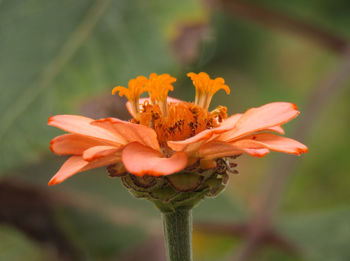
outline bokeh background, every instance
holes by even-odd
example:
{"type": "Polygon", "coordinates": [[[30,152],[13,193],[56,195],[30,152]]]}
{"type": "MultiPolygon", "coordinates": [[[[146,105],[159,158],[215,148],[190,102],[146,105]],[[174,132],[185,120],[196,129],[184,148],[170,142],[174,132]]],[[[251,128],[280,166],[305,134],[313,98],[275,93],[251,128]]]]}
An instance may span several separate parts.
{"type": "Polygon", "coordinates": [[[191,101],[195,91],[185,73],[205,71],[213,77],[223,77],[231,88],[231,96],[219,92],[213,99],[212,108],[218,105],[226,105],[230,114],[273,101],[287,101],[296,103],[302,113],[297,119],[286,125],[287,136],[298,139],[309,146],[309,152],[299,157],[272,153],[262,159],[242,156],[237,159],[239,175],[233,175],[225,192],[217,198],[206,200],[193,210],[195,227],[193,238],[195,261],[226,260],[269,260],[342,261],[350,260],[350,182],[349,145],[350,111],[349,107],[350,89],[350,2],[346,0],[306,0],[284,1],[262,0],[246,1],[152,0],[0,0],[0,260],[87,260],[156,261],[164,260],[161,223],[158,211],[149,202],[135,199],[123,188],[119,179],[108,177],[104,168],[77,175],[56,187],[47,187],[48,180],[66,159],[52,155],[48,145],[51,139],[62,132],[47,126],[47,117],[57,114],[81,114],[96,118],[110,116],[128,119],[124,100],[110,94],[114,85],[126,85],[130,78],[151,73],[169,73],[178,79],[172,96],[191,101]]]}

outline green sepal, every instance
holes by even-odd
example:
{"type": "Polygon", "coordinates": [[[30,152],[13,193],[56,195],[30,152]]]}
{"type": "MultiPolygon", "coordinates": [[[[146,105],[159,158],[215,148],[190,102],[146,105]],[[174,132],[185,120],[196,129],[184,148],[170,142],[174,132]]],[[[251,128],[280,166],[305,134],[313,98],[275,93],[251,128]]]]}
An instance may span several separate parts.
{"type": "Polygon", "coordinates": [[[131,174],[127,174],[121,177],[123,183],[135,197],[147,199],[154,203],[154,205],[164,213],[171,212],[180,209],[191,209],[206,197],[214,197],[221,193],[225,188],[228,182],[228,169],[225,169],[226,164],[221,164],[220,169],[215,168],[204,171],[196,170],[187,170],[167,176],[155,177],[146,175],[142,177],[135,176],[131,174]]]}
{"type": "Polygon", "coordinates": [[[200,186],[204,176],[198,175],[198,173],[184,172],[180,172],[166,177],[172,187],[176,190],[181,192],[185,192],[194,191],[200,186]]]}

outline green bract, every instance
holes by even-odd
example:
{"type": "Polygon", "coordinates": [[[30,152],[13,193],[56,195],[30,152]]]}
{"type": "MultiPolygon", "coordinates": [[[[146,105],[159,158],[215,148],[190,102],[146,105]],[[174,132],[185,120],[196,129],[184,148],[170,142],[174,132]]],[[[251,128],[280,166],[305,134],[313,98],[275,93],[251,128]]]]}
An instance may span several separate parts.
{"type": "MultiPolygon", "coordinates": [[[[191,209],[201,201],[204,197],[214,197],[224,190],[228,182],[229,174],[238,173],[233,168],[237,165],[231,162],[231,158],[223,158],[216,161],[216,167],[208,170],[202,170],[198,167],[191,167],[173,175],[157,177],[147,175],[140,177],[127,173],[121,176],[122,181],[125,187],[137,198],[143,198],[152,201],[158,209],[164,213],[182,209],[191,209]]],[[[113,172],[113,167],[108,167],[109,173],[113,172]]]]}

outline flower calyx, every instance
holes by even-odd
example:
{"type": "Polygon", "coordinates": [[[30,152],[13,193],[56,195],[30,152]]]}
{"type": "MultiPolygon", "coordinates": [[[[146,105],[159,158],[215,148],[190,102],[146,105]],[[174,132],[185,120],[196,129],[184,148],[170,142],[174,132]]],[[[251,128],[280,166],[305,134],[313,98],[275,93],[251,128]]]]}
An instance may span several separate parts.
{"type": "MultiPolygon", "coordinates": [[[[239,173],[234,168],[237,164],[232,163],[230,158],[224,158],[216,160],[215,167],[205,170],[200,169],[200,165],[199,162],[192,166],[178,173],[172,175],[159,177],[148,176],[138,177],[126,172],[121,178],[123,184],[129,191],[133,195],[137,198],[142,198],[147,199],[154,203],[157,208],[164,212],[172,212],[178,209],[191,209],[206,197],[214,197],[224,190],[228,182],[229,175],[239,173]]],[[[113,171],[113,165],[107,168],[109,172],[113,171]]]]}

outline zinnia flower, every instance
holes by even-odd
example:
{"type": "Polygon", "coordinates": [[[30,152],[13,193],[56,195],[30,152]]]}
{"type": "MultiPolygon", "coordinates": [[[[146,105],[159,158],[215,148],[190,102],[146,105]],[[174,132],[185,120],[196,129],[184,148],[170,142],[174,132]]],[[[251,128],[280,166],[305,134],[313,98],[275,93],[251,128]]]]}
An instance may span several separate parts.
{"type": "Polygon", "coordinates": [[[76,173],[99,167],[114,165],[120,167],[120,171],[124,171],[137,176],[164,176],[176,173],[195,164],[199,165],[203,169],[215,168],[218,158],[237,156],[244,153],[257,157],[261,157],[272,151],[276,151],[298,155],[308,150],[306,146],[295,140],[277,135],[285,133],[281,125],[296,117],[299,113],[295,104],[284,102],[274,102],[256,108],[252,108],[241,114],[237,114],[227,117],[226,108],[221,106],[209,112],[209,105],[214,94],[222,88],[228,95],[230,91],[223,78],[210,79],[209,75],[202,72],[198,74],[188,73],[196,89],[195,103],[186,102],[168,97],[168,92],[173,90],[172,84],[177,80],[166,73],[159,75],[152,73],[149,78],[141,76],[129,81],[128,88],[118,86],[113,89],[112,94],[119,92],[120,96],[126,96],[129,101],[126,106],[133,118],[129,121],[123,121],[116,118],[106,118],[96,120],[81,116],[71,115],[58,115],[49,118],[48,123],[69,133],[54,138],[51,142],[51,150],[58,155],[71,155],[48,184],[51,185],[58,184],[76,173]],[[149,92],[149,98],[139,98],[143,92],[149,92]]]}

